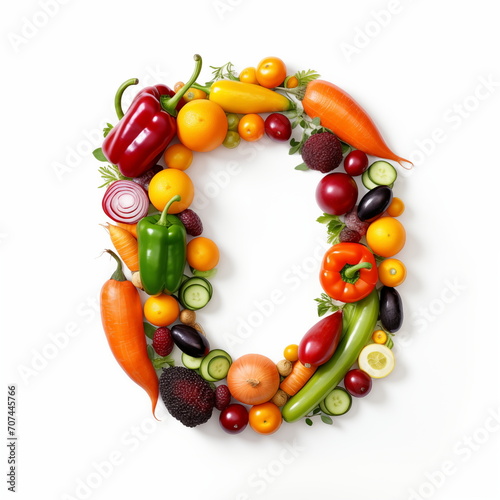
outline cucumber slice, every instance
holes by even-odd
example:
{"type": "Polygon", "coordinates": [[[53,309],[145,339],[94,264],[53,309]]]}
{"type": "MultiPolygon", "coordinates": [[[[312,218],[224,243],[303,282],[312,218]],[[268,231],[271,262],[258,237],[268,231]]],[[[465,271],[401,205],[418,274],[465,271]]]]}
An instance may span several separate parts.
{"type": "Polygon", "coordinates": [[[221,349],[214,349],[207,354],[203,359],[200,366],[200,375],[207,381],[213,382],[221,380],[227,376],[227,373],[232,362],[232,358],[227,352],[221,349]],[[217,363],[211,363],[216,359],[217,363]]]}
{"type": "Polygon", "coordinates": [[[210,278],[216,275],[217,271],[217,267],[207,271],[200,271],[190,267],[191,273],[192,271],[193,276],[206,278],[210,278]]]}
{"type": "Polygon", "coordinates": [[[330,415],[338,416],[347,413],[351,407],[352,401],[352,397],[344,388],[340,387],[336,387],[326,396],[323,402],[325,407],[328,411],[330,415]]]}
{"type": "Polygon", "coordinates": [[[366,188],[370,190],[378,186],[378,184],[374,183],[370,178],[368,172],[368,170],[366,170],[362,175],[361,179],[363,184],[366,188]]]}
{"type": "Polygon", "coordinates": [[[230,367],[230,363],[228,359],[224,356],[216,356],[210,360],[207,364],[207,370],[208,376],[210,376],[214,381],[218,381],[223,379],[226,377],[230,367]]]}
{"type": "Polygon", "coordinates": [[[186,287],[181,293],[180,299],[185,308],[192,310],[199,310],[207,305],[211,298],[210,293],[204,286],[197,284],[186,287]]]}
{"type": "Polygon", "coordinates": [[[188,279],[183,282],[181,288],[181,292],[189,286],[194,285],[200,285],[204,287],[209,291],[211,297],[213,293],[213,288],[211,284],[207,279],[200,277],[189,277],[188,279]]]}
{"type": "Polygon", "coordinates": [[[322,412],[328,415],[332,415],[328,409],[327,409],[325,405],[324,400],[322,400],[319,405],[320,408],[322,412]]]}
{"type": "Polygon", "coordinates": [[[394,166],[389,163],[385,161],[380,160],[373,163],[367,170],[369,179],[374,183],[378,185],[383,185],[388,186],[394,183],[397,177],[397,172],[394,166]]]}
{"type": "Polygon", "coordinates": [[[181,358],[183,365],[187,368],[195,370],[199,369],[203,359],[203,357],[197,358],[190,356],[185,353],[182,353],[181,358]]]}

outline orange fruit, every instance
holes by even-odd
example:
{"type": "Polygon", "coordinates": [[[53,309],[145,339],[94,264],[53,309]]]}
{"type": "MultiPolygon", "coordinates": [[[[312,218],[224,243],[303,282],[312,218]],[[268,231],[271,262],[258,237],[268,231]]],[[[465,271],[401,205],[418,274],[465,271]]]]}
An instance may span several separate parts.
{"type": "Polygon", "coordinates": [[[165,150],[164,155],[164,160],[167,167],[182,170],[186,170],[191,165],[193,158],[193,152],[181,143],[177,143],[170,146],[165,150]]]}
{"type": "Polygon", "coordinates": [[[369,225],[366,235],[366,238],[368,245],[375,254],[384,257],[391,257],[401,251],[405,244],[406,240],[406,233],[403,225],[396,219],[392,217],[381,217],[369,225]]]}
{"type": "Polygon", "coordinates": [[[261,434],[272,434],[278,430],[282,423],[282,415],[278,406],[270,401],[262,404],[252,406],[249,411],[249,424],[254,431],[261,434]]]}
{"type": "Polygon", "coordinates": [[[154,296],[150,296],[144,303],[144,315],[147,321],[156,326],[169,326],[179,318],[180,310],[179,304],[176,299],[172,296],[164,294],[154,296]]]}
{"type": "Polygon", "coordinates": [[[169,209],[169,214],[176,214],[188,208],[192,202],[194,197],[194,186],[189,176],[181,170],[170,168],[166,168],[159,172],[151,179],[148,190],[149,198],[151,202],[157,210],[162,211],[167,203],[176,195],[180,196],[181,200],[173,203],[169,209]]]}
{"type": "Polygon", "coordinates": [[[228,124],[225,112],[220,105],[207,99],[197,99],[189,102],[182,107],[177,116],[177,134],[180,141],[183,144],[190,150],[198,152],[206,152],[211,151],[221,145],[225,138],[228,128],[228,124]]]}
{"type": "Polygon", "coordinates": [[[219,261],[220,254],[217,245],[210,239],[202,236],[191,239],[187,245],[187,263],[193,268],[199,271],[208,271],[216,267],[219,261]]]}

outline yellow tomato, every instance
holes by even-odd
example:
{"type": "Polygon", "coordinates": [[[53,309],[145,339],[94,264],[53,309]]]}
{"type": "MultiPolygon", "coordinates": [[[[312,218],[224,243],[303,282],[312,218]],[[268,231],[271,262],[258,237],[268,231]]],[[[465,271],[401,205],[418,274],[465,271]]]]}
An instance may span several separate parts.
{"type": "Polygon", "coordinates": [[[284,358],[289,361],[294,362],[298,360],[298,345],[296,344],[291,344],[284,349],[284,358]]]}
{"type": "Polygon", "coordinates": [[[383,285],[391,287],[395,287],[401,284],[405,279],[407,274],[405,265],[399,260],[394,258],[390,258],[381,262],[378,267],[379,280],[383,285]]]}
{"type": "Polygon", "coordinates": [[[287,75],[287,71],[285,63],[280,58],[274,57],[267,57],[261,60],[256,69],[256,77],[259,84],[264,87],[269,88],[273,88],[281,85],[284,81],[287,75]]]}
{"type": "Polygon", "coordinates": [[[194,197],[194,186],[189,176],[184,172],[180,170],[172,168],[166,168],[157,173],[151,180],[148,188],[148,192],[150,200],[157,210],[162,211],[167,203],[176,195],[180,196],[181,200],[172,204],[169,209],[169,214],[176,214],[188,208],[192,202],[194,197]]]}
{"type": "Polygon", "coordinates": [[[405,244],[406,240],[406,233],[403,225],[396,219],[392,217],[381,217],[370,224],[366,234],[366,238],[368,245],[375,254],[384,257],[391,257],[401,251],[405,244]]]}
{"type": "Polygon", "coordinates": [[[385,344],[387,340],[388,337],[385,331],[381,330],[378,330],[372,333],[372,339],[375,343],[380,344],[385,344]]]}
{"type": "Polygon", "coordinates": [[[262,138],[265,132],[265,121],[259,114],[251,113],[243,116],[240,120],[238,124],[238,132],[241,138],[249,142],[253,142],[258,140],[262,138]]]}
{"type": "Polygon", "coordinates": [[[144,304],[144,315],[147,321],[156,326],[162,327],[163,326],[168,326],[175,322],[178,318],[180,313],[180,309],[178,301],[172,296],[164,294],[159,294],[161,295],[152,296],[147,299],[144,304]]]}
{"type": "Polygon", "coordinates": [[[187,245],[187,263],[193,268],[199,271],[208,271],[216,267],[219,261],[220,255],[219,250],[214,241],[208,238],[199,236],[192,239],[187,245]]]}
{"type": "Polygon", "coordinates": [[[281,412],[278,406],[271,402],[267,402],[261,404],[252,406],[249,411],[249,424],[254,431],[261,434],[272,434],[278,430],[282,423],[282,417],[281,412]]]}

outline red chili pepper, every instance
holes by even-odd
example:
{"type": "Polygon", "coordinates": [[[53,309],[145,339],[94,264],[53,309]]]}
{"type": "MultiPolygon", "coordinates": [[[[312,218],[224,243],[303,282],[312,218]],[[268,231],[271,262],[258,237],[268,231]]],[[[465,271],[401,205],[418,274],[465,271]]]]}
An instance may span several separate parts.
{"type": "Polygon", "coordinates": [[[320,274],[320,282],[324,290],[332,299],[348,303],[359,301],[369,295],[376,285],[378,278],[378,273],[374,256],[370,250],[365,246],[359,243],[354,243],[344,242],[332,246],[326,253],[323,259],[320,274]]]}
{"type": "Polygon", "coordinates": [[[102,147],[103,153],[110,162],[118,167],[122,175],[133,178],[141,175],[155,165],[168,145],[175,136],[177,131],[176,117],[177,113],[177,108],[184,94],[195,81],[201,70],[202,60],[199,55],[195,55],[195,69],[190,79],[183,88],[176,93],[164,85],[158,85],[145,88],[137,94],[126,113],[124,114],[121,107],[121,98],[126,88],[138,83],[137,79],[128,80],[121,85],[116,94],[115,101],[115,107],[120,121],[109,133],[104,140],[102,147]]]}

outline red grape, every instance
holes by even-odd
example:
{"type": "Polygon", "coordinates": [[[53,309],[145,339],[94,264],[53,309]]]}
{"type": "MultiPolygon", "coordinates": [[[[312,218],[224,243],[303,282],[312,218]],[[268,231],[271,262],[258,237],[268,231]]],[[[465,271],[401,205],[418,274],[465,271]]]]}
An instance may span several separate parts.
{"type": "Polygon", "coordinates": [[[344,168],[347,174],[354,176],[358,176],[362,174],[367,170],[369,161],[367,155],[363,152],[359,150],[353,150],[345,157],[344,162],[344,168]]]}
{"type": "Polygon", "coordinates": [[[271,113],[266,119],[264,124],[266,134],[272,139],[279,141],[287,141],[291,136],[292,130],[290,120],[284,115],[280,113],[271,113]]]}
{"type": "Polygon", "coordinates": [[[354,397],[363,397],[367,395],[371,390],[372,384],[372,380],[370,376],[365,372],[359,369],[352,369],[345,375],[344,382],[345,389],[354,397]]]}
{"type": "Polygon", "coordinates": [[[233,403],[228,406],[220,413],[219,420],[220,424],[224,430],[228,433],[232,434],[236,434],[242,432],[246,427],[248,423],[249,419],[248,411],[245,406],[237,403],[233,403]]]}

